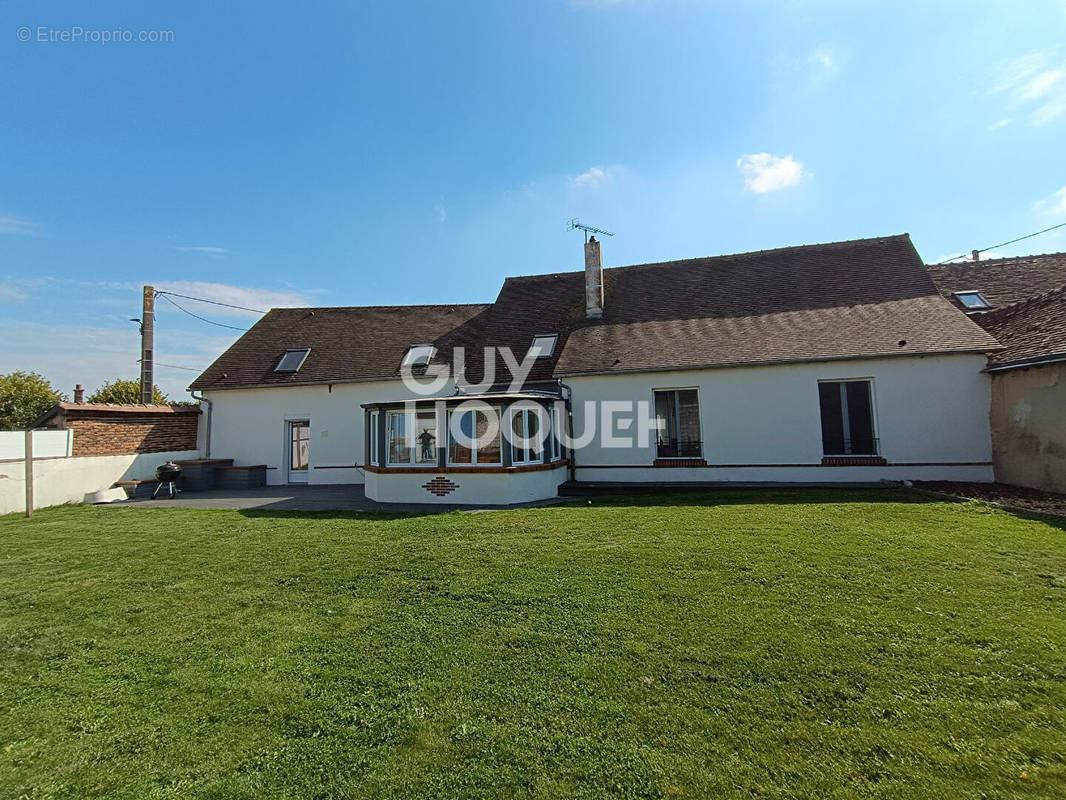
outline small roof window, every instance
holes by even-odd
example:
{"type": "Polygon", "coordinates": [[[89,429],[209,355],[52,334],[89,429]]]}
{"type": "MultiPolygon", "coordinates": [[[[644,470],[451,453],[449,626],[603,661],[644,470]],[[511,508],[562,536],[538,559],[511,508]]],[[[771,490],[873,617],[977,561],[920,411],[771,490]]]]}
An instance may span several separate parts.
{"type": "Polygon", "coordinates": [[[982,294],[976,290],[971,290],[967,291],[961,291],[953,292],[953,296],[968,310],[983,310],[990,309],[992,306],[982,294]]]}
{"type": "Polygon", "coordinates": [[[549,357],[553,355],[558,338],[558,334],[546,334],[535,336],[526,357],[530,356],[537,358],[549,357]]]}
{"type": "Polygon", "coordinates": [[[422,367],[427,366],[436,353],[437,349],[433,344],[420,344],[418,345],[413,345],[409,348],[402,361],[400,366],[407,367],[422,367]]]}
{"type": "Polygon", "coordinates": [[[276,366],[274,372],[277,373],[293,373],[298,372],[310,352],[310,348],[304,348],[300,349],[292,349],[286,350],[276,366]]]}

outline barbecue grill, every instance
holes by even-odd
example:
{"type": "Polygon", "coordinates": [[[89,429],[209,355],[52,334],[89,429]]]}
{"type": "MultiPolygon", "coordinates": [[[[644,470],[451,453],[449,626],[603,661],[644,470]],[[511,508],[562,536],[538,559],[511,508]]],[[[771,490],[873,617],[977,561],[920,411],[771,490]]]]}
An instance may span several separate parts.
{"type": "Polygon", "coordinates": [[[156,468],[156,475],[158,482],[157,486],[152,495],[153,500],[159,492],[164,486],[168,486],[169,498],[173,500],[180,491],[176,486],[176,482],[182,475],[182,467],[172,462],[168,462],[156,468]]]}

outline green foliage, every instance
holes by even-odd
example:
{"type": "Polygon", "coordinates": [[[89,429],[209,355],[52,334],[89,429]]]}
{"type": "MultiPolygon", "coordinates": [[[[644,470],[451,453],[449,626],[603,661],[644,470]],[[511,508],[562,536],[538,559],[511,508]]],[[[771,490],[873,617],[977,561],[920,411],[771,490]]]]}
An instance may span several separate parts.
{"type": "Polygon", "coordinates": [[[774,490],[609,499],[586,504],[472,514],[430,513],[418,516],[260,511],[68,507],[0,519],[0,797],[65,798],[792,798],[1061,798],[1066,781],[1066,601],[1066,525],[892,492],[774,490]]]}
{"type": "MultiPolygon", "coordinates": [[[[88,398],[88,402],[132,405],[139,404],[141,400],[139,380],[116,379],[101,386],[88,398]]],[[[157,386],[153,386],[153,404],[163,404],[167,403],[167,398],[157,386]]]]}
{"type": "Polygon", "coordinates": [[[0,430],[15,430],[27,428],[31,422],[62,399],[62,395],[45,379],[38,373],[16,371],[0,377],[0,430]]]}

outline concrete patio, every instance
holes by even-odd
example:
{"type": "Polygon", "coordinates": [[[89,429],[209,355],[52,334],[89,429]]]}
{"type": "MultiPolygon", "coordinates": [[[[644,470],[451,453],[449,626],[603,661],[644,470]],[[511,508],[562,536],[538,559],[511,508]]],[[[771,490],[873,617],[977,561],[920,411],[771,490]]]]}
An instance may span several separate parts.
{"type": "Polygon", "coordinates": [[[557,498],[516,506],[470,505],[438,504],[433,503],[413,504],[380,503],[366,498],[362,484],[343,485],[286,485],[237,490],[218,489],[196,492],[182,492],[173,500],[163,497],[163,492],[158,499],[132,499],[101,504],[101,507],[228,509],[252,509],[276,511],[339,511],[362,512],[444,512],[456,510],[496,509],[545,505],[563,502],[566,498],[557,498]]]}

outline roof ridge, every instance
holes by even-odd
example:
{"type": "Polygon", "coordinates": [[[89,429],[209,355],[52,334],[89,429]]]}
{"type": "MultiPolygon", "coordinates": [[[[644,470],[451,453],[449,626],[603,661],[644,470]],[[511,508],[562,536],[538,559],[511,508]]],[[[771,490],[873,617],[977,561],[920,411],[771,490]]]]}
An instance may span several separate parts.
{"type": "Polygon", "coordinates": [[[1066,257],[1066,251],[1059,251],[1048,253],[1036,253],[1025,255],[1011,256],[974,261],[954,263],[947,263],[943,262],[931,264],[926,264],[927,269],[950,268],[965,267],[970,268],[993,264],[998,264],[1003,262],[1054,257],[1066,257]]]}
{"type": "MultiPolygon", "coordinates": [[[[680,265],[688,263],[752,257],[770,254],[804,250],[823,249],[836,249],[846,246],[872,242],[886,242],[892,240],[905,239],[909,240],[909,233],[905,232],[900,234],[796,245],[792,245],[775,248],[685,258],[666,261],[648,262],[610,267],[604,267],[605,270],[613,270],[632,269],[670,265],[680,265]]],[[[566,271],[528,275],[508,276],[505,281],[559,277],[565,275],[581,274],[584,270],[570,270],[566,271]]]]}
{"type": "Polygon", "coordinates": [[[352,306],[320,306],[298,307],[281,307],[271,308],[268,313],[296,311],[344,311],[367,310],[412,309],[474,308],[492,306],[491,302],[483,303],[449,303],[427,304],[399,304],[352,306]]]}

